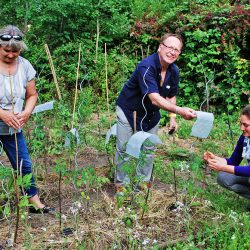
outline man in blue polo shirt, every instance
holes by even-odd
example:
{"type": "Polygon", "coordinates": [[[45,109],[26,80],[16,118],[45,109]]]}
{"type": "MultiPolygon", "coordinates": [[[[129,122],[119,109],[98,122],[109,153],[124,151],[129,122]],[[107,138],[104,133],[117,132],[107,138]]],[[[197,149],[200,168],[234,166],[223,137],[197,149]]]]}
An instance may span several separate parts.
{"type": "MultiPolygon", "coordinates": [[[[165,34],[161,39],[157,52],[142,60],[138,65],[130,78],[123,88],[116,102],[117,124],[117,133],[116,154],[115,161],[117,168],[115,180],[117,187],[129,183],[129,179],[123,168],[124,163],[129,160],[125,157],[126,144],[136,128],[136,131],[143,131],[157,135],[158,126],[160,119],[160,108],[170,112],[170,124],[169,129],[174,131],[177,127],[176,120],[176,114],[180,115],[185,119],[189,120],[196,117],[195,111],[189,108],[176,106],[176,96],[178,91],[179,75],[179,71],[177,67],[174,63],[180,54],[183,46],[182,38],[178,35],[174,34],[165,34]]],[[[149,182],[151,177],[153,164],[153,159],[152,155],[147,155],[143,161],[137,168],[137,174],[140,179],[145,182],[149,182]]],[[[145,144],[143,150],[149,149],[145,144]]]]}

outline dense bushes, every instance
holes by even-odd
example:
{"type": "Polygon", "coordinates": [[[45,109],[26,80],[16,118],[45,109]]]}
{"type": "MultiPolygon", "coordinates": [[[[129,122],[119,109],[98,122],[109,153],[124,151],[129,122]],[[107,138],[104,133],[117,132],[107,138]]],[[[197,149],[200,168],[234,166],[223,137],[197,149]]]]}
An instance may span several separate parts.
{"type": "Polygon", "coordinates": [[[91,85],[100,104],[105,96],[104,43],[107,43],[108,82],[110,91],[110,102],[114,102],[121,87],[129,76],[137,62],[157,49],[158,40],[164,32],[177,32],[182,34],[185,40],[185,48],[177,63],[181,70],[180,97],[178,101],[182,104],[197,107],[208,97],[210,104],[214,105],[221,109],[238,107],[248,102],[249,94],[249,5],[245,4],[230,5],[229,1],[219,1],[215,0],[207,1],[202,0],[190,1],[178,1],[126,0],[92,1],[70,0],[42,2],[35,0],[24,2],[16,0],[9,3],[1,0],[2,6],[1,25],[12,23],[17,25],[26,31],[26,37],[30,50],[24,54],[35,66],[39,73],[38,86],[41,100],[51,99],[55,93],[47,57],[44,48],[44,44],[48,43],[52,53],[60,87],[66,100],[72,100],[70,92],[74,89],[76,73],[78,47],[81,42],[82,46],[82,57],[80,71],[81,88],[91,85]]]}
{"type": "Polygon", "coordinates": [[[149,36],[159,37],[162,30],[181,33],[185,41],[185,47],[178,63],[181,70],[180,96],[183,104],[192,104],[196,106],[200,105],[207,97],[211,104],[224,111],[226,106],[229,110],[244,104],[248,102],[250,90],[249,85],[249,19],[249,6],[245,5],[239,5],[232,6],[229,4],[213,1],[194,1],[189,3],[189,6],[184,3],[177,6],[172,5],[171,11],[164,15],[158,20],[152,15],[143,15],[140,20],[136,20],[135,24],[132,28],[134,37],[139,41],[145,39],[145,31],[149,36]],[[148,30],[151,25],[152,29],[148,30]],[[213,2],[213,7],[210,6],[213,2]],[[177,14],[174,17],[173,13],[177,14]]]}

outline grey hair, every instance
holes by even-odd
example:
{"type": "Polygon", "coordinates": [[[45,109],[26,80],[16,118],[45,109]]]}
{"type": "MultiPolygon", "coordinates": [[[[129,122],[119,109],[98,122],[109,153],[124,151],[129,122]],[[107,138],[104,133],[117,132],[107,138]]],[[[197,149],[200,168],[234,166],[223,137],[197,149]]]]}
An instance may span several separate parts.
{"type": "Polygon", "coordinates": [[[243,108],[241,112],[241,115],[244,115],[250,118],[250,104],[249,104],[243,108]]]}
{"type": "Polygon", "coordinates": [[[167,33],[161,37],[160,42],[161,43],[163,43],[166,39],[170,37],[174,37],[178,39],[181,43],[182,48],[184,44],[183,39],[181,36],[182,35],[170,33],[167,33]]]}
{"type": "MultiPolygon", "coordinates": [[[[27,49],[27,47],[23,40],[19,41],[16,40],[12,38],[8,41],[4,41],[0,39],[0,46],[10,47],[14,49],[19,51],[23,51],[23,50],[27,49]]],[[[6,26],[1,28],[0,31],[0,35],[14,35],[21,36],[23,39],[24,34],[21,32],[19,28],[13,25],[8,25],[6,26]]]]}

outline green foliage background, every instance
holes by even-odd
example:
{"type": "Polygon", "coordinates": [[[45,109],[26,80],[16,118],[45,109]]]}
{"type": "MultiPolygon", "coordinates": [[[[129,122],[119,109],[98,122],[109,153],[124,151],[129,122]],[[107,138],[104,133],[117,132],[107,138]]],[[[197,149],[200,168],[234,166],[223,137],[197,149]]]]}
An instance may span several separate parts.
{"type": "MultiPolygon", "coordinates": [[[[74,121],[82,143],[104,151],[105,146],[101,131],[106,131],[110,124],[106,101],[105,42],[107,46],[108,83],[110,108],[114,109],[116,99],[122,87],[140,60],[157,50],[159,38],[166,32],[178,32],[184,37],[185,45],[177,64],[180,69],[181,77],[178,103],[198,109],[203,104],[203,110],[209,101],[209,108],[218,113],[226,113],[238,110],[250,101],[249,70],[250,7],[247,0],[157,0],[56,0],[44,1],[32,0],[26,1],[16,0],[10,1],[0,0],[1,7],[0,11],[1,15],[0,26],[15,24],[23,30],[29,50],[24,52],[24,57],[31,61],[37,71],[37,86],[40,104],[58,98],[44,45],[48,44],[51,52],[63,100],[56,103],[54,110],[35,116],[30,124],[32,133],[27,136],[30,150],[36,157],[46,159],[47,155],[57,155],[55,172],[62,172],[62,176],[69,176],[68,181],[79,187],[87,180],[90,188],[105,183],[106,179],[94,175],[92,169],[76,168],[75,172],[71,170],[73,151],[78,147],[73,141],[70,148],[65,149],[65,136],[70,134],[75,88],[79,43],[82,48],[76,117],[74,121]],[[97,118],[93,119],[92,113],[96,113],[97,118]],[[89,134],[98,131],[93,137],[89,134]]],[[[206,220],[193,218],[187,212],[184,222],[190,237],[186,246],[182,245],[174,249],[207,249],[234,249],[249,248],[249,221],[247,215],[239,213],[236,224],[228,215],[214,223],[214,212],[231,214],[230,210],[232,206],[242,212],[245,204],[229,193],[211,185],[206,192],[195,184],[203,178],[201,157],[190,154],[190,161],[178,159],[178,154],[188,154],[183,149],[172,145],[170,151],[163,153],[172,159],[169,165],[164,165],[160,157],[156,159],[155,175],[166,183],[173,183],[173,175],[170,169],[179,169],[188,164],[194,174],[185,179],[183,175],[177,176],[179,189],[186,190],[191,199],[190,206],[197,206],[193,202],[197,194],[202,195],[212,201],[213,206],[206,220]]],[[[207,150],[219,150],[224,138],[228,138],[226,126],[230,117],[222,114],[219,121],[220,130],[216,124],[211,141],[198,142],[195,147],[201,146],[200,152],[207,150]]],[[[14,193],[11,168],[0,168],[0,180],[4,180],[8,191],[14,193]],[[5,181],[11,179],[11,183],[5,181]]],[[[188,139],[191,123],[186,126],[181,124],[178,134],[181,138],[188,139]]],[[[224,155],[229,155],[231,145],[228,141],[222,147],[224,155]]],[[[0,193],[0,213],[3,212],[1,201],[7,198],[5,193],[0,193]]],[[[10,200],[4,208],[5,214],[10,215],[10,200]]],[[[46,160],[40,167],[42,172],[48,172],[46,160]]],[[[81,193],[82,198],[87,200],[88,194],[81,193]]],[[[231,125],[236,135],[236,122],[231,125]]],[[[232,120],[236,121],[238,117],[232,115],[232,120]]],[[[87,235],[89,241],[93,240],[87,235]]]]}
{"type": "Polygon", "coordinates": [[[42,102],[57,97],[47,57],[44,48],[45,42],[49,46],[54,62],[59,83],[63,98],[69,102],[73,102],[72,93],[75,85],[77,61],[79,43],[82,43],[82,57],[80,71],[80,78],[81,88],[92,87],[93,100],[101,107],[106,96],[104,49],[104,44],[107,43],[108,82],[110,93],[110,103],[114,103],[121,88],[133,70],[136,64],[143,58],[157,50],[159,38],[166,32],[176,32],[183,35],[185,42],[185,47],[177,63],[180,69],[181,75],[179,104],[191,106],[198,108],[209,95],[209,105],[220,111],[239,109],[249,102],[249,37],[249,1],[207,0],[172,1],[132,0],[52,0],[47,2],[38,0],[22,1],[17,0],[11,1],[1,0],[1,16],[0,25],[14,24],[20,27],[26,35],[25,39],[30,49],[23,55],[32,62],[38,73],[38,79],[37,84],[42,102]]]}

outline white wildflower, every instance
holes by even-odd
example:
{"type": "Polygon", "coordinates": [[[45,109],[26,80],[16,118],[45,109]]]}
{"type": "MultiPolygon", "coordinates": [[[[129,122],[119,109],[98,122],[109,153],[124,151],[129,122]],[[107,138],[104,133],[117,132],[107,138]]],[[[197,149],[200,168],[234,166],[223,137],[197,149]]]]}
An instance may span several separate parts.
{"type": "Polygon", "coordinates": [[[182,210],[183,210],[183,209],[185,205],[179,201],[177,201],[176,204],[176,208],[171,211],[178,213],[182,210]]]}
{"type": "Polygon", "coordinates": [[[78,201],[76,201],[76,203],[75,201],[73,205],[78,208],[81,208],[82,206],[80,202],[78,201]]]}
{"type": "Polygon", "coordinates": [[[74,215],[76,215],[78,213],[78,209],[73,207],[70,207],[70,212],[74,215]]]}
{"type": "Polygon", "coordinates": [[[211,206],[212,205],[211,201],[207,200],[204,200],[204,204],[207,206],[211,206]]]}
{"type": "Polygon", "coordinates": [[[67,219],[67,216],[64,214],[63,213],[61,217],[66,223],[67,219]]]}
{"type": "Polygon", "coordinates": [[[140,233],[137,231],[136,231],[133,236],[134,239],[139,239],[140,237],[140,233]]]}
{"type": "Polygon", "coordinates": [[[189,170],[190,166],[188,165],[186,161],[184,161],[180,163],[179,166],[181,170],[182,171],[189,170]]]}
{"type": "Polygon", "coordinates": [[[231,210],[230,215],[229,213],[229,218],[233,219],[235,222],[236,222],[238,218],[237,217],[237,213],[231,210]]]}
{"type": "Polygon", "coordinates": [[[130,212],[131,210],[131,208],[127,207],[127,211],[130,212]]]}
{"type": "Polygon", "coordinates": [[[7,247],[12,247],[14,244],[14,233],[12,233],[11,236],[11,238],[7,239],[6,242],[7,247]]]}
{"type": "Polygon", "coordinates": [[[6,241],[7,247],[12,247],[14,242],[12,239],[7,239],[6,241]]]}
{"type": "Polygon", "coordinates": [[[149,239],[144,239],[142,243],[143,246],[144,244],[144,246],[148,244],[150,241],[149,239]]]}

